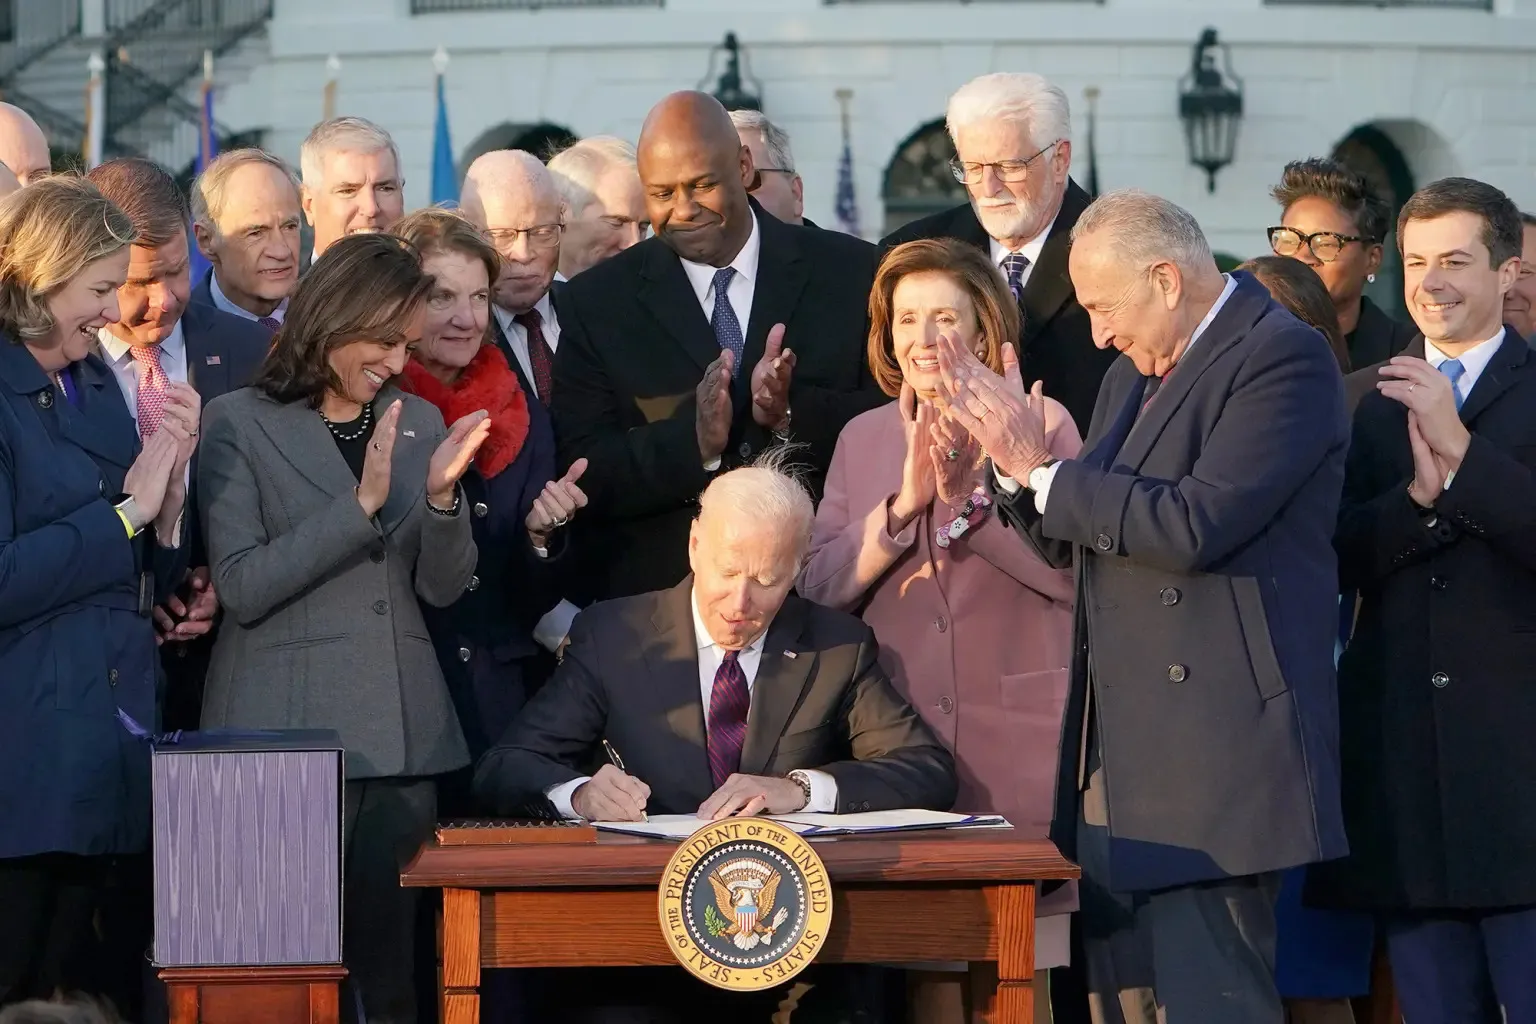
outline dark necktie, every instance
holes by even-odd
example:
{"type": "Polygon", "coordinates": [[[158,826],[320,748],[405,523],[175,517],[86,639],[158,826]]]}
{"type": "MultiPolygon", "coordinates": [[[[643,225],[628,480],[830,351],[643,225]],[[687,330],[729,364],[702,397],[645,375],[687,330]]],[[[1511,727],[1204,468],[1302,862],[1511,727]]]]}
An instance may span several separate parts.
{"type": "Polygon", "coordinates": [[[514,321],[525,328],[527,335],[529,359],[538,399],[547,407],[552,391],[552,366],[553,358],[542,331],[542,317],[536,308],[514,315],[514,321]]]}
{"type": "Polygon", "coordinates": [[[713,785],[717,790],[733,774],[739,770],[750,700],[746,677],[739,663],[738,651],[727,652],[715,675],[710,697],[707,722],[707,750],[713,785]]]}
{"type": "Polygon", "coordinates": [[[275,334],[281,325],[280,321],[273,317],[268,316],[258,317],[256,322],[270,332],[275,334]]]}
{"type": "Polygon", "coordinates": [[[1001,266],[1006,275],[1009,288],[1017,301],[1022,301],[1023,282],[1022,278],[1025,271],[1030,265],[1030,259],[1018,253],[1011,253],[1002,261],[1001,266]]]}
{"type": "Polygon", "coordinates": [[[719,346],[733,353],[733,376],[740,378],[744,354],[744,335],[739,319],[729,300],[728,292],[729,284],[736,272],[731,266],[716,270],[713,281],[714,295],[714,304],[711,322],[719,346]]]}

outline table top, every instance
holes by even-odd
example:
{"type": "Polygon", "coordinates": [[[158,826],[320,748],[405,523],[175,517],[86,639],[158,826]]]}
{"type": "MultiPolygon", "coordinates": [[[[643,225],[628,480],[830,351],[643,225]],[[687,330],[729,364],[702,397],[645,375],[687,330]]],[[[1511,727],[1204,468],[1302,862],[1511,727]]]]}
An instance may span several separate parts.
{"type": "MultiPolygon", "coordinates": [[[[1045,838],[1020,836],[1013,828],[918,831],[819,838],[811,841],[835,883],[908,882],[1003,883],[1029,880],[1078,878],[1081,872],[1045,838]]],[[[600,832],[597,844],[532,844],[439,846],[434,838],[427,841],[401,873],[401,885],[408,887],[487,889],[597,888],[656,887],[679,842],[600,832]]]]}

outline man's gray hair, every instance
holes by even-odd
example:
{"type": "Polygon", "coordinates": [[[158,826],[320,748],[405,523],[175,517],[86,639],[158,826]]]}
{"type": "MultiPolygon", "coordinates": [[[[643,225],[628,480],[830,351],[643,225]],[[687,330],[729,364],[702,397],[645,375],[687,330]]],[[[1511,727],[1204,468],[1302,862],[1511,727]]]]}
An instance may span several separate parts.
{"type": "Polygon", "coordinates": [[[569,216],[579,217],[595,199],[595,191],[598,179],[612,168],[623,168],[638,177],[635,147],[625,140],[612,135],[600,135],[582,139],[560,151],[549,160],[547,168],[563,198],[569,216]]]}
{"type": "Polygon", "coordinates": [[[765,452],[752,464],[725,473],[715,478],[699,497],[700,518],[711,512],[736,514],[753,523],[770,523],[792,535],[795,542],[797,563],[802,561],[809,549],[815,515],[810,493],[798,477],[795,459],[798,445],[781,445],[765,452]]]}
{"type": "Polygon", "coordinates": [[[1070,107],[1065,92],[1039,74],[1000,72],[981,76],[970,81],[951,96],[946,113],[947,127],[952,140],[958,127],[1000,120],[1019,122],[1026,128],[1036,149],[1042,149],[1057,141],[1071,139],[1070,107]]]}
{"type": "Polygon", "coordinates": [[[774,168],[792,173],[796,171],[789,135],[758,110],[736,110],[730,112],[730,117],[738,132],[747,131],[755,131],[761,134],[766,149],[773,163],[774,168]]]}
{"type": "Polygon", "coordinates": [[[300,185],[299,179],[290,165],[276,156],[258,148],[246,147],[227,151],[218,155],[193,182],[190,201],[191,216],[194,224],[202,225],[217,234],[217,222],[222,215],[228,183],[235,171],[250,164],[263,164],[278,170],[292,185],[297,196],[300,185]]]}
{"type": "Polygon", "coordinates": [[[303,184],[313,189],[322,187],[325,156],[336,151],[371,152],[387,148],[394,161],[397,175],[401,173],[399,152],[394,141],[387,131],[367,119],[354,116],[343,116],[320,122],[310,132],[302,144],[300,160],[303,184]]]}
{"type": "Polygon", "coordinates": [[[1184,269],[1203,270],[1214,266],[1214,258],[1200,225],[1190,213],[1172,202],[1139,189],[1121,189],[1104,194],[1092,203],[1078,219],[1071,232],[1073,242],[1091,234],[1106,232],[1114,239],[1114,250],[1126,261],[1145,268],[1161,261],[1172,262],[1184,269]]]}

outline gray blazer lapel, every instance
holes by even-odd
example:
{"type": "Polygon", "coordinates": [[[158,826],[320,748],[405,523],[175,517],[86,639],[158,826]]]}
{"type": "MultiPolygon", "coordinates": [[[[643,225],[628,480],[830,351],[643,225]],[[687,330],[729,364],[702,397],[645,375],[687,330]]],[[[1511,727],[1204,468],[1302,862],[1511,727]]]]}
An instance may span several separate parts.
{"type": "Polygon", "coordinates": [[[256,425],[271,441],[274,447],[293,468],[321,490],[337,498],[355,491],[358,483],[337,447],[334,439],[317,411],[304,402],[281,403],[265,398],[256,425]]]}
{"type": "Polygon", "coordinates": [[[805,612],[805,603],[791,594],[768,629],[752,694],[740,768],[742,774],[762,774],[788,722],[800,703],[811,678],[816,659],[815,652],[803,649],[799,643],[805,612]]]}
{"type": "MultiPolygon", "coordinates": [[[[445,435],[437,409],[425,401],[406,399],[403,404],[393,451],[390,493],[378,516],[379,523],[386,534],[393,533],[424,500],[427,474],[432,454],[445,435]]],[[[396,400],[405,397],[395,386],[386,386],[380,393],[375,403],[375,409],[381,412],[396,400]]],[[[462,509],[461,514],[471,514],[470,509],[462,509]]]]}

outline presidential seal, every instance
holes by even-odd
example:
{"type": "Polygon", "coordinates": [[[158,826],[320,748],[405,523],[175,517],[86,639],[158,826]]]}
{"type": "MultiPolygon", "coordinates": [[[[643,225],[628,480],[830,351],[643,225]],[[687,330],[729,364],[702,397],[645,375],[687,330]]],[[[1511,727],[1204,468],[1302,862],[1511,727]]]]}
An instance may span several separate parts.
{"type": "Polygon", "coordinates": [[[831,889],[826,870],[810,843],[779,823],[759,818],[730,818],[711,824],[685,840],[664,871],[659,890],[659,917],[664,936],[674,955],[687,970],[715,986],[729,990],[754,991],[776,986],[794,977],[810,963],[826,940],[832,913],[831,889]]]}

